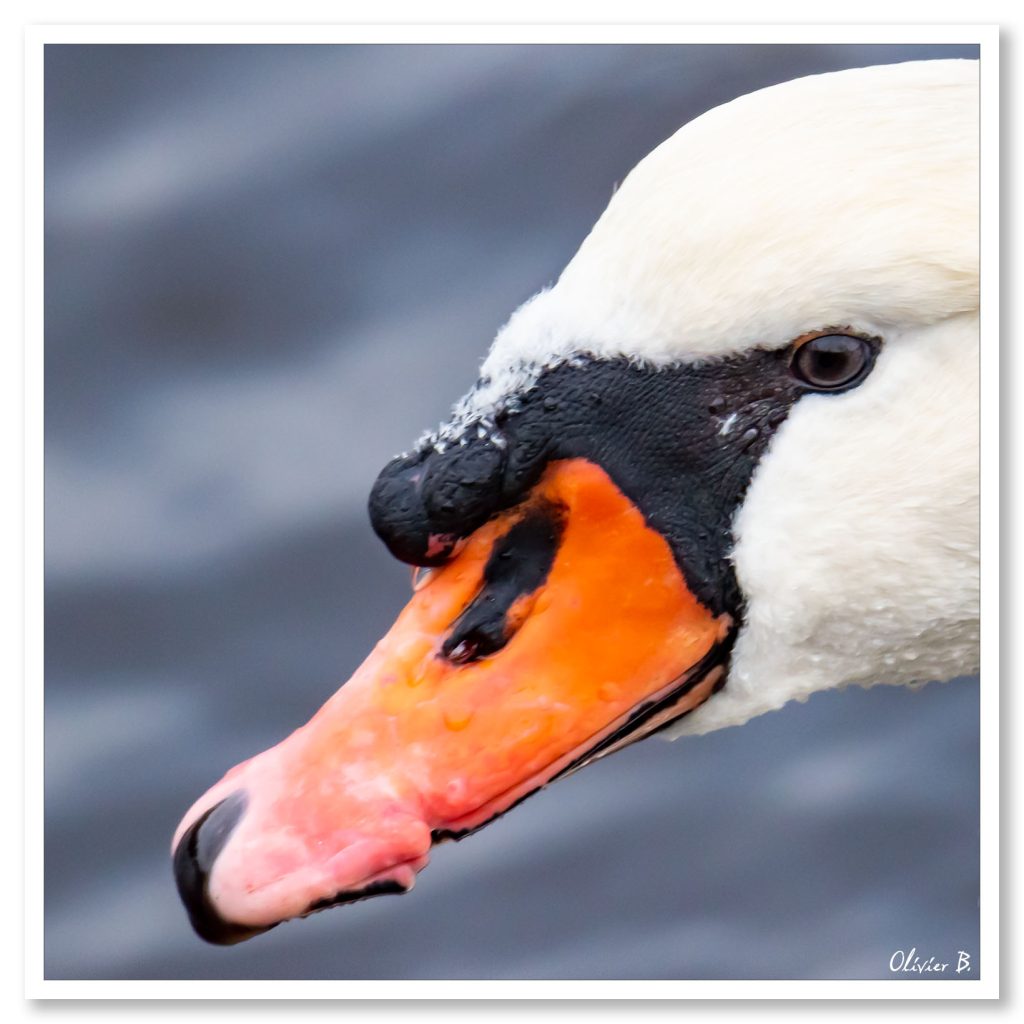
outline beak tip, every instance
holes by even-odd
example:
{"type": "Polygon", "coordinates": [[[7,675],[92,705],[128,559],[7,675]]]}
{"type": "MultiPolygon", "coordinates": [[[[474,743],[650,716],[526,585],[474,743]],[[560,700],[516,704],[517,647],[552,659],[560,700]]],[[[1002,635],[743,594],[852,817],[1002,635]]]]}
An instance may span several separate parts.
{"type": "Polygon", "coordinates": [[[244,790],[239,790],[210,808],[184,830],[174,849],[173,867],[177,888],[194,930],[199,937],[214,945],[232,945],[268,930],[270,926],[244,926],[224,919],[217,911],[210,898],[208,887],[209,875],[214,863],[246,809],[247,798],[244,790]]]}

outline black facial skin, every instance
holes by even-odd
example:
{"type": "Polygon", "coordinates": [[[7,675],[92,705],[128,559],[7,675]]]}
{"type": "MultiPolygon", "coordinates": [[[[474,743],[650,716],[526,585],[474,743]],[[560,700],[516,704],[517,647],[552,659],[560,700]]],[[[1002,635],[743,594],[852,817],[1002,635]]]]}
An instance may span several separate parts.
{"type": "Polygon", "coordinates": [[[443,564],[456,545],[496,513],[522,500],[551,460],[581,457],[600,465],[668,543],[690,589],[713,614],[741,615],[741,597],[728,555],[732,545],[731,524],[760,458],[795,402],[811,388],[790,372],[790,349],[756,350],[725,360],[663,368],[641,367],[623,358],[574,360],[543,372],[528,392],[494,416],[494,428],[482,439],[471,425],[463,445],[456,443],[440,454],[431,447],[391,462],[380,475],[370,495],[369,509],[374,528],[397,558],[418,565],[443,564]],[[503,447],[491,440],[496,431],[505,442],[503,447]]]}

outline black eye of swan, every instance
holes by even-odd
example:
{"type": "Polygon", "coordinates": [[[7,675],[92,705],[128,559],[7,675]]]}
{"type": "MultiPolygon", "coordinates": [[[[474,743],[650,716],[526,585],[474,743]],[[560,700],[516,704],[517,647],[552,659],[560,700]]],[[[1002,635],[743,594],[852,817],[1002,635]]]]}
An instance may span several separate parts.
{"type": "Polygon", "coordinates": [[[796,347],[791,360],[791,371],[800,381],[817,390],[834,391],[850,388],[860,383],[870,371],[874,363],[878,347],[877,340],[846,334],[824,334],[809,339],[796,347]]]}

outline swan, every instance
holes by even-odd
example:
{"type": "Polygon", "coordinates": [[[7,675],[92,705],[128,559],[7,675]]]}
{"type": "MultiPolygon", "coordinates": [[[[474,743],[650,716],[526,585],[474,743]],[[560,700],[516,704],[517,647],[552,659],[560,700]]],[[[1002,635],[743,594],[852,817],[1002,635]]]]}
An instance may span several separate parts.
{"type": "Polygon", "coordinates": [[[632,170],[555,284],[528,300],[498,332],[474,386],[444,423],[382,469],[368,500],[372,526],[394,555],[416,567],[411,601],[357,672],[308,723],[278,745],[232,769],[187,811],[171,843],[178,889],[199,936],[226,945],[330,906],[410,889],[436,843],[470,834],[542,787],[654,731],[673,738],[733,726],[819,690],[851,684],[919,684],[976,671],[978,663],[978,314],[978,67],[975,61],[938,60],[856,69],[798,79],[738,98],[687,123],[632,170]]]}

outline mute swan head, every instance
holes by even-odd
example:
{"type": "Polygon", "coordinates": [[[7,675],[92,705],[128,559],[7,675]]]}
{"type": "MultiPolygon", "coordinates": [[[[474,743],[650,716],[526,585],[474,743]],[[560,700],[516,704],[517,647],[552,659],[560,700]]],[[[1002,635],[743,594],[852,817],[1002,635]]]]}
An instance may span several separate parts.
{"type": "Polygon", "coordinates": [[[173,839],[178,884],[199,933],[228,943],[328,905],[410,888],[433,843],[475,830],[541,786],[659,728],[677,735],[733,725],[821,689],[848,684],[927,682],[976,669],[978,641],[978,437],[977,64],[969,61],[934,61],[854,70],[797,80],[734,100],[687,124],[634,168],[557,282],[524,304],[497,335],[476,385],[444,424],[383,470],[369,501],[374,528],[398,557],[427,569],[410,604],[361,669],[306,726],[272,749],[238,766],[193,805],[173,839]]]}

